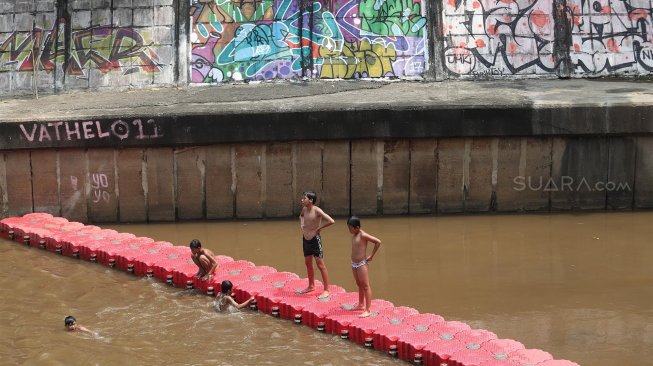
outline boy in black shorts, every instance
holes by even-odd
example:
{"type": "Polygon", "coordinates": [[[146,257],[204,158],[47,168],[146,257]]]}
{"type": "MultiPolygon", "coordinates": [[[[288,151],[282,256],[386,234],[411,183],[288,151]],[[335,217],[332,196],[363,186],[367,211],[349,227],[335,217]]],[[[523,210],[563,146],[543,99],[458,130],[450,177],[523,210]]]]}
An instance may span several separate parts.
{"type": "Polygon", "coordinates": [[[333,219],[315,204],[317,197],[315,192],[309,191],[304,193],[304,195],[301,201],[303,206],[300,216],[300,224],[303,234],[303,249],[309,282],[307,288],[300,291],[300,293],[307,293],[315,290],[314,278],[313,257],[321,274],[324,290],[317,298],[324,298],[329,296],[328,285],[328,272],[323,259],[322,241],[320,235],[321,230],[336,223],[333,219]],[[324,225],[321,220],[325,221],[324,225]]]}

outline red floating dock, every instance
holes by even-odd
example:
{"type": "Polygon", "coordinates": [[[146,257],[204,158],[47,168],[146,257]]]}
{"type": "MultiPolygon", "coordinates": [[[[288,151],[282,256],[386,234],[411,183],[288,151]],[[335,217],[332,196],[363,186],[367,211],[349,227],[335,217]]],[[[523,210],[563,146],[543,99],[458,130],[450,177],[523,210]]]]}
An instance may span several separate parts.
{"type": "Polygon", "coordinates": [[[290,320],[327,332],[413,363],[438,366],[578,366],[575,362],[554,359],[549,353],[536,349],[527,349],[519,342],[508,339],[498,339],[494,333],[481,329],[473,329],[467,324],[456,321],[447,321],[439,315],[423,313],[408,307],[397,307],[385,300],[373,299],[370,317],[358,318],[361,311],[355,310],[359,294],[345,291],[342,287],[330,285],[329,296],[323,299],[316,298],[323,292],[323,284],[317,281],[314,290],[309,293],[299,293],[308,286],[308,281],[293,273],[279,272],[273,267],[257,266],[251,262],[220,255],[215,257],[219,268],[209,280],[196,277],[197,267],[191,259],[189,248],[130,234],[69,221],[46,213],[33,213],[0,220],[0,236],[30,246],[72,257],[94,262],[139,276],[153,277],[174,286],[196,290],[213,295],[219,293],[221,281],[228,280],[232,282],[236,300],[240,302],[254,296],[259,311],[290,320]]]}

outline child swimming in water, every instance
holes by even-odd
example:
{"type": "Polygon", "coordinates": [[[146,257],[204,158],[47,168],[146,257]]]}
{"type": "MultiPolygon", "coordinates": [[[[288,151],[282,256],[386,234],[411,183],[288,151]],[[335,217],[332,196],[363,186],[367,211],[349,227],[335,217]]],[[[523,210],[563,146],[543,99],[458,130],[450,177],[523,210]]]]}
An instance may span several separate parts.
{"type": "Polygon", "coordinates": [[[221,282],[221,291],[216,297],[214,301],[214,307],[216,311],[221,312],[227,312],[225,311],[233,312],[237,310],[241,309],[247,306],[254,300],[253,296],[249,299],[239,304],[236,302],[231,293],[233,286],[231,282],[227,280],[221,282]]]}
{"type": "Polygon", "coordinates": [[[79,331],[93,335],[96,335],[96,333],[82,326],[77,324],[76,319],[74,316],[70,315],[66,317],[65,317],[64,321],[65,327],[67,331],[79,331]]]}

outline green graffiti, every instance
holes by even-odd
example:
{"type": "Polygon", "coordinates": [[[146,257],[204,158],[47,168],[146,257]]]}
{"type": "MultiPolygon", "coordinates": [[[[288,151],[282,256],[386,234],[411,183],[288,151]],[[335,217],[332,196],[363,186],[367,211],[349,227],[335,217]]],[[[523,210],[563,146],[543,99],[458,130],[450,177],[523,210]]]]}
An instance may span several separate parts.
{"type": "Polygon", "coordinates": [[[424,28],[426,24],[426,20],[421,14],[421,3],[415,3],[411,0],[361,0],[359,7],[361,21],[361,31],[368,32],[373,35],[394,36],[422,36],[424,28]]]}

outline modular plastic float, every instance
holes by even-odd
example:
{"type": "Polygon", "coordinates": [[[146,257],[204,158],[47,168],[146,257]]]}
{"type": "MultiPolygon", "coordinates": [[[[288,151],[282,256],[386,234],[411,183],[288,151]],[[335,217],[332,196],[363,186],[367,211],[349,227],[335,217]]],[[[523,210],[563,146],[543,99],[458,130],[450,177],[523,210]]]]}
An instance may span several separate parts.
{"type": "Polygon", "coordinates": [[[135,275],[153,277],[174,286],[200,291],[213,296],[219,292],[222,280],[230,280],[233,284],[233,293],[239,302],[255,296],[257,308],[262,312],[327,332],[413,363],[437,366],[579,366],[572,361],[555,359],[547,352],[536,349],[527,349],[519,342],[507,339],[498,339],[494,333],[481,329],[473,329],[465,323],[445,320],[439,315],[423,313],[408,307],[397,307],[385,300],[373,299],[371,306],[371,316],[359,319],[360,311],[354,311],[359,295],[334,284],[329,286],[329,296],[323,299],[317,298],[323,291],[323,284],[316,280],[314,291],[303,294],[298,292],[308,286],[308,280],[290,272],[279,272],[271,266],[256,266],[253,262],[217,255],[218,269],[210,279],[196,277],[197,267],[191,258],[189,248],[130,234],[69,221],[46,213],[34,213],[0,220],[0,237],[67,256],[97,263],[135,275]]]}

